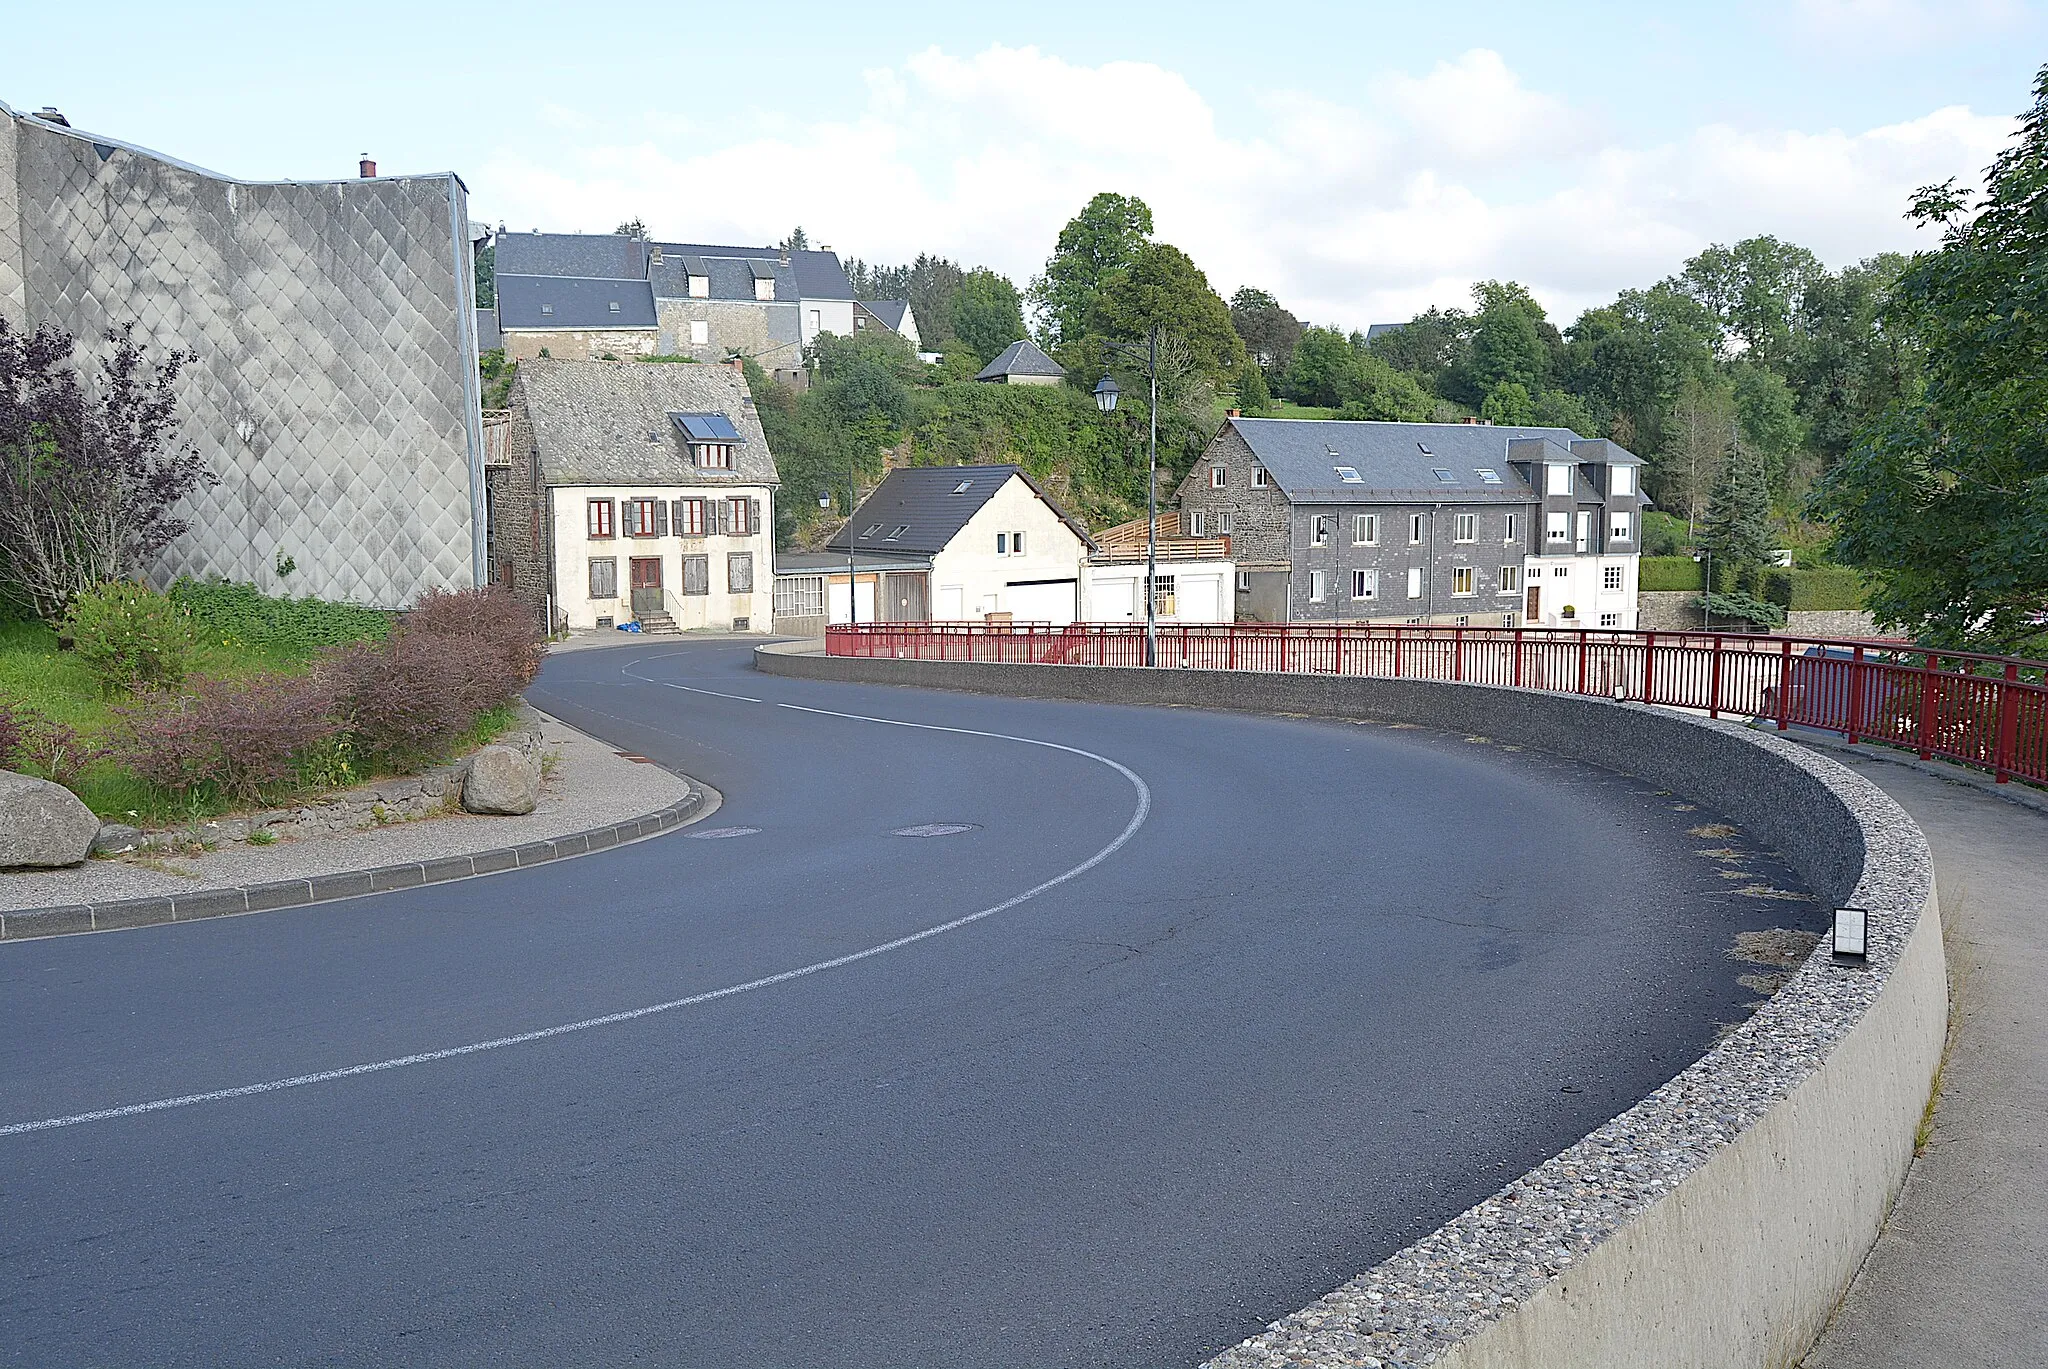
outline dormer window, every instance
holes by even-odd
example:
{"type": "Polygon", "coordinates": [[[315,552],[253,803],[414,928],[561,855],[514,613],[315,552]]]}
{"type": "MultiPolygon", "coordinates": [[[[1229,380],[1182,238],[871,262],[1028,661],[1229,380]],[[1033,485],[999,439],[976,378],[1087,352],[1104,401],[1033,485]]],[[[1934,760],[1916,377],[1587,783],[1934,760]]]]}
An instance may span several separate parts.
{"type": "Polygon", "coordinates": [[[1546,495],[1570,495],[1573,491],[1572,468],[1568,463],[1551,463],[1546,465],[1546,495]]]}
{"type": "Polygon", "coordinates": [[[1634,494],[1635,486],[1635,471],[1632,465],[1618,464],[1611,467],[1611,494],[1621,496],[1634,494]]]}
{"type": "Polygon", "coordinates": [[[714,469],[733,469],[732,446],[727,443],[702,443],[693,445],[694,463],[700,467],[714,469]]]}
{"type": "Polygon", "coordinates": [[[690,298],[706,299],[710,298],[710,281],[708,275],[690,274],[687,278],[688,282],[687,289],[690,298]]]}
{"type": "Polygon", "coordinates": [[[757,301],[773,302],[776,297],[775,284],[773,277],[756,279],[755,283],[756,297],[757,301]]]}

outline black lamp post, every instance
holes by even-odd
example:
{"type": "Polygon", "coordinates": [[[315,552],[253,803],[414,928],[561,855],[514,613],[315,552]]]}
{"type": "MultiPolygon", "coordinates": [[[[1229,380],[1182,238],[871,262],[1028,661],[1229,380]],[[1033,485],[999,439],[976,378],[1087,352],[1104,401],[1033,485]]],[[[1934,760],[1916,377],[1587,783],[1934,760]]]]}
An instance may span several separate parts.
{"type": "MultiPolygon", "coordinates": [[[[1157,492],[1157,370],[1159,330],[1156,324],[1148,333],[1145,352],[1115,343],[1107,344],[1110,349],[1142,364],[1150,387],[1147,502],[1148,514],[1147,569],[1145,584],[1147,633],[1145,665],[1155,666],[1157,657],[1156,589],[1157,492]]],[[[1106,373],[1093,390],[1100,412],[1109,413],[1116,409],[1120,389],[1106,373]]]]}

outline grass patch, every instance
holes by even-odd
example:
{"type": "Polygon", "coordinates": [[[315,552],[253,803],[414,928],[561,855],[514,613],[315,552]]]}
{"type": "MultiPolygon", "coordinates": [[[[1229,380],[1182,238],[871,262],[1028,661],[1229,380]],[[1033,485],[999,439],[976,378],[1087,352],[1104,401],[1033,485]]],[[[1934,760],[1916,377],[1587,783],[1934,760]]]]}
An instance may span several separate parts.
{"type": "Polygon", "coordinates": [[[1288,400],[1274,399],[1270,415],[1275,418],[1309,420],[1326,420],[1335,418],[1338,412],[1335,408],[1298,405],[1288,400]]]}

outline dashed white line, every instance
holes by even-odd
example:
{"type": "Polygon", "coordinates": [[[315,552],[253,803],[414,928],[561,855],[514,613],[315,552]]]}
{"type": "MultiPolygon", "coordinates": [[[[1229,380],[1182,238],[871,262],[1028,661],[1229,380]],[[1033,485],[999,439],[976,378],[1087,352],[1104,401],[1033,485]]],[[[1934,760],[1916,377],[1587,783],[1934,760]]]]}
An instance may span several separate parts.
{"type": "MultiPolygon", "coordinates": [[[[269,1081],[36,1120],[0,1125],[1,1138],[300,1088],[521,1045],[679,1010],[767,988],[869,959],[945,934],[1012,909],[1097,867],[1128,843],[1147,820],[1152,802],[1149,787],[1135,771],[1108,757],[1075,746],[997,732],[942,726],[776,702],[776,707],[855,721],[1002,740],[1069,753],[1101,763],[1127,778],[1137,794],[1136,810],[1117,837],[1084,862],[990,907],[857,951],[741,983],[662,1002],[508,1036],[269,1081]]],[[[763,700],[670,684],[674,688],[757,703],[763,700]]]]}

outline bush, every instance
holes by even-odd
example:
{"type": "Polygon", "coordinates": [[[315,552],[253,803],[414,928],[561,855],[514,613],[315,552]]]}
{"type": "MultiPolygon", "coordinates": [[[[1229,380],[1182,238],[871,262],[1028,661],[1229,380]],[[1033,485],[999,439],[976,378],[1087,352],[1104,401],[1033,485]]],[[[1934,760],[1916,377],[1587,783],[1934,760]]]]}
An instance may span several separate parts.
{"type": "Polygon", "coordinates": [[[1698,591],[1705,587],[1704,567],[1687,556],[1645,556],[1641,557],[1639,568],[1639,587],[1642,592],[1675,592],[1698,591]]]}
{"type": "Polygon", "coordinates": [[[75,597],[63,622],[79,656],[96,675],[104,692],[111,694],[139,687],[155,689],[173,687],[183,679],[193,636],[188,618],[169,598],[134,582],[108,582],[75,597]]]}
{"type": "Polygon", "coordinates": [[[1775,603],[1792,611],[1847,611],[1863,608],[1866,591],[1861,577],[1853,570],[1841,566],[1807,570],[1773,570],[1769,577],[1767,597],[1775,603]]]}
{"type": "Polygon", "coordinates": [[[454,645],[456,665],[441,683],[456,692],[463,707],[472,715],[507,702],[537,675],[546,647],[530,614],[508,593],[499,589],[477,589],[454,592],[429,591],[400,619],[394,638],[434,637],[454,645]]]}
{"type": "Polygon", "coordinates": [[[265,596],[254,585],[217,579],[204,580],[180,579],[169,589],[170,600],[186,612],[196,631],[204,638],[232,646],[252,647],[294,659],[307,659],[322,648],[364,639],[381,639],[391,632],[394,615],[382,610],[316,599],[265,596]]]}
{"type": "Polygon", "coordinates": [[[338,732],[331,683],[317,675],[295,676],[268,674],[235,679],[195,679],[184,693],[156,693],[137,707],[119,710],[125,724],[115,750],[120,760],[142,779],[161,788],[182,793],[203,785],[239,801],[255,803],[268,791],[296,780],[301,757],[338,732]]]}

